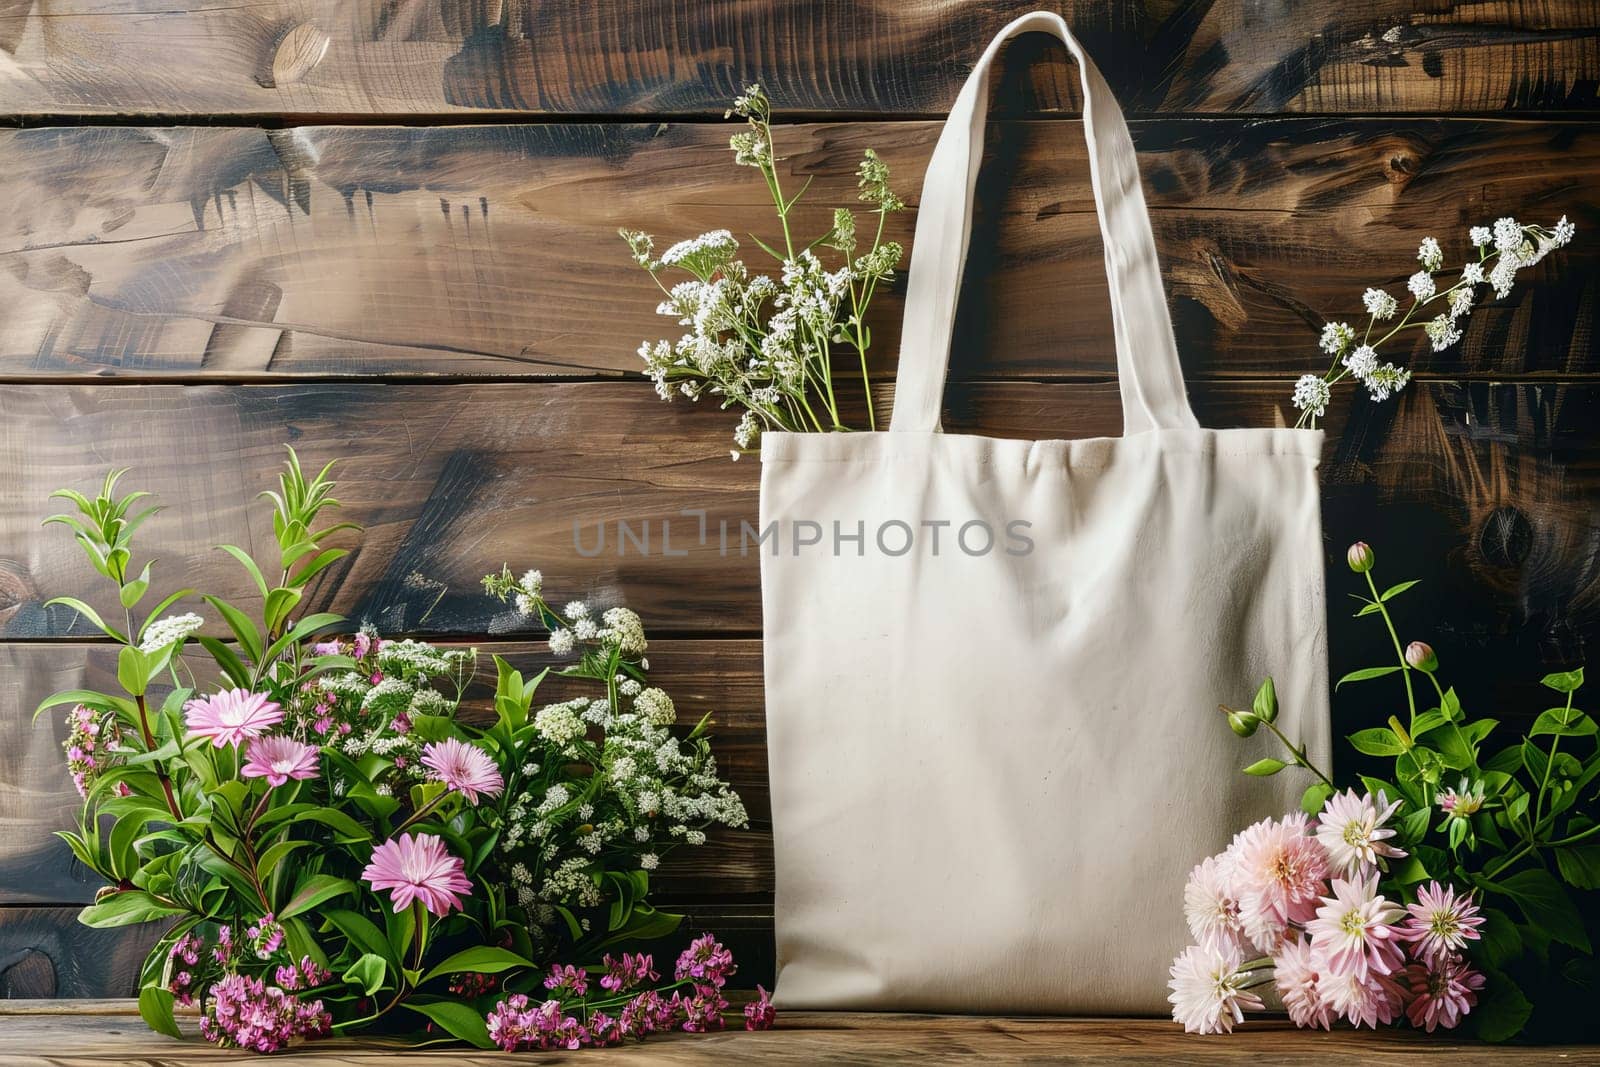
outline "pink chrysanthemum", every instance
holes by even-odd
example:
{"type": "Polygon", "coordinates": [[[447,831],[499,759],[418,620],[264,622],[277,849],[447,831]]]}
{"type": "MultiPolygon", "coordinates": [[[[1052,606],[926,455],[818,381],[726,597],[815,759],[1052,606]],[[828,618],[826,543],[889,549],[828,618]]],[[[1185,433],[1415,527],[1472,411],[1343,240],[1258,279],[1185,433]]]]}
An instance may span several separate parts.
{"type": "Polygon", "coordinates": [[[1407,906],[1410,916],[1402,930],[1402,936],[1418,946],[1417,954],[1425,960],[1432,961],[1451,953],[1464,949],[1467,941],[1480,939],[1478,928],[1485,922],[1476,904],[1467,896],[1457,896],[1453,887],[1443,886],[1436,881],[1418,889],[1418,902],[1407,906]]]}
{"type": "Polygon", "coordinates": [[[1230,847],[1232,884],[1238,896],[1241,924],[1259,950],[1272,953],[1290,932],[1291,925],[1302,925],[1314,915],[1329,873],[1326,849],[1310,833],[1307,816],[1296,812],[1280,821],[1262,820],[1238,835],[1230,847]]]}
{"type": "Polygon", "coordinates": [[[259,737],[250,743],[247,760],[239,772],[243,777],[265,777],[271,787],[283,786],[290,779],[304,780],[316,777],[319,772],[319,751],[316,747],[286,736],[259,737]]]}
{"type": "Polygon", "coordinates": [[[1327,1004],[1358,1028],[1364,1024],[1372,1028],[1393,1022],[1402,1013],[1405,997],[1405,989],[1391,977],[1369,971],[1364,977],[1355,972],[1341,974],[1323,972],[1319,978],[1319,992],[1327,1004]]]}
{"type": "Polygon", "coordinates": [[[442,917],[462,905],[461,896],[470,895],[471,883],[464,873],[463,861],[449,853],[437,835],[407,833],[377,846],[362,876],[377,891],[392,890],[393,910],[399,912],[417,899],[434,915],[442,917]]]}
{"type": "Polygon", "coordinates": [[[1460,957],[1453,954],[1445,954],[1428,963],[1413,963],[1405,969],[1404,976],[1409,981],[1412,999],[1405,1012],[1413,1026],[1421,1027],[1431,1033],[1437,1028],[1453,1029],[1477,1002],[1477,993],[1485,984],[1484,976],[1470,968],[1460,957]]]}
{"type": "Polygon", "coordinates": [[[1173,1019],[1183,1024],[1186,1032],[1205,1034],[1231,1032],[1234,1025],[1243,1021],[1245,1010],[1263,1010],[1264,1006],[1259,997],[1246,988],[1254,973],[1240,970],[1241,956],[1237,949],[1221,952],[1197,944],[1188,948],[1174,960],[1170,970],[1169,1001],[1173,1006],[1173,1019]]]}
{"type": "Polygon", "coordinates": [[[1389,803],[1381,790],[1375,803],[1370,794],[1357,795],[1352,789],[1329,798],[1319,816],[1316,834],[1327,852],[1331,874],[1340,878],[1363,877],[1378,867],[1379,857],[1403,858],[1407,853],[1385,842],[1396,835],[1396,831],[1384,825],[1400,806],[1400,801],[1389,803]]]}
{"type": "Polygon", "coordinates": [[[452,737],[429,744],[424,749],[420,762],[430,770],[432,779],[444,782],[449,789],[460,793],[475,806],[480,795],[495,796],[503,789],[503,779],[492,758],[480,748],[452,737]]]}
{"type": "Polygon", "coordinates": [[[1329,974],[1365,976],[1370,972],[1387,975],[1399,970],[1403,963],[1399,930],[1394,924],[1406,913],[1377,892],[1379,877],[1375,872],[1366,879],[1351,881],[1336,878],[1332,882],[1333,897],[1325,897],[1314,918],[1306,926],[1313,948],[1329,974]]]}
{"type": "Polygon", "coordinates": [[[186,723],[190,736],[209,737],[217,748],[256,738],[283,719],[281,707],[263,694],[234,689],[221,692],[208,697],[192,699],[185,704],[186,723]]]}
{"type": "Polygon", "coordinates": [[[1199,943],[1220,951],[1243,947],[1238,901],[1234,898],[1230,875],[1231,864],[1226,854],[1207,858],[1193,868],[1184,891],[1184,912],[1191,933],[1199,943]]]}
{"type": "Polygon", "coordinates": [[[1276,988],[1292,1021],[1299,1027],[1331,1029],[1334,1010],[1322,997],[1318,984],[1319,977],[1316,959],[1309,942],[1298,936],[1282,943],[1273,959],[1276,988]]]}

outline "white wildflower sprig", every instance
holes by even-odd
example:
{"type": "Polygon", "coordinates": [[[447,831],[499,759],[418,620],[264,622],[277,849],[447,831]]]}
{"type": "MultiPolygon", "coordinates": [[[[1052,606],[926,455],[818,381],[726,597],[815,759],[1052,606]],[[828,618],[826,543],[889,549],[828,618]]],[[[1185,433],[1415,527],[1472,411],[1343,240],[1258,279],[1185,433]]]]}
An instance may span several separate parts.
{"type": "Polygon", "coordinates": [[[1465,263],[1455,281],[1443,283],[1436,276],[1444,269],[1444,252],[1436,237],[1423,238],[1416,256],[1421,269],[1408,277],[1407,288],[1412,300],[1396,324],[1380,329],[1400,312],[1400,300],[1381,288],[1366,288],[1361,300],[1370,320],[1358,338],[1356,329],[1344,321],[1325,323],[1318,340],[1321,351],[1332,359],[1323,375],[1305,374],[1296,380],[1290,402],[1301,412],[1295,427],[1315,426],[1330,405],[1333,388],[1348,379],[1364,384],[1372,401],[1381,402],[1403,389],[1411,379],[1410,370],[1379,358],[1379,349],[1405,329],[1422,328],[1434,352],[1443,351],[1462,339],[1466,321],[1478,299],[1476,286],[1488,284],[1496,298],[1505,298],[1511,291],[1517,272],[1538,263],[1550,252],[1569,244],[1575,233],[1575,226],[1564,216],[1552,227],[1521,223],[1507,216],[1488,226],[1473,226],[1467,236],[1478,257],[1465,263]]]}
{"type": "Polygon", "coordinates": [[[876,218],[870,243],[864,242],[851,209],[836,209],[830,231],[808,245],[798,243],[790,227],[790,214],[811,183],[789,196],[783,189],[772,137],[770,101],[760,86],[749,86],[724,117],[740,116],[748,128],[729,139],[736,165],[758,169],[770,192],[782,231],[781,250],[751,235],[751,240],[778,264],[778,276],[753,273],[738,256],[740,244],[729,230],[714,230],[676,244],[657,257],[652,237],[642,231],[619,230],[636,263],[650,273],[665,297],[656,310],[689,330],[677,338],[644,342],[637,351],[661,399],[715,397],[723,408],[741,407],[731,457],[757,451],[763,431],[840,431],[848,429],[835,386],[836,356],[852,348],[860,365],[868,428],[877,429],[866,360],[872,337],[864,318],[879,285],[891,281],[905,254],[900,243],[883,240],[887,216],[906,206],[890,187],[888,166],[869,148],[858,169],[858,196],[876,218]],[[836,250],[841,261],[837,269],[827,270],[815,252],[818,248],[836,250]],[[668,270],[683,271],[690,278],[669,286],[660,276],[668,270]]]}

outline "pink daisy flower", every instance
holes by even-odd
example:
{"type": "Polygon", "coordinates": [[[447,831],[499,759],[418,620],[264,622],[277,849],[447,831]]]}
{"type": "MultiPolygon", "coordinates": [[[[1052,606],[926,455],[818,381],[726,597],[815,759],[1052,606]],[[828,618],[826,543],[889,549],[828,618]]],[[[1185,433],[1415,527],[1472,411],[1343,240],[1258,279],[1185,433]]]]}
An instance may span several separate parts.
{"type": "Polygon", "coordinates": [[[430,778],[443,782],[452,790],[460,793],[475,806],[480,795],[495,796],[503,789],[503,780],[492,758],[480,748],[452,737],[429,744],[424,749],[420,762],[431,771],[430,778]]]}
{"type": "Polygon", "coordinates": [[[185,704],[186,723],[190,736],[211,738],[215,748],[230,744],[237,745],[242,741],[258,737],[268,729],[282,721],[283,715],[280,705],[269,700],[268,695],[233,689],[220,692],[209,697],[192,699],[185,704]]]}
{"type": "Polygon", "coordinates": [[[1433,881],[1429,886],[1418,888],[1418,902],[1407,906],[1410,916],[1402,930],[1402,936],[1418,946],[1418,955],[1425,960],[1432,961],[1465,948],[1466,942],[1481,938],[1477,928],[1485,922],[1476,904],[1467,896],[1457,896],[1453,887],[1433,881]]]}
{"type": "Polygon", "coordinates": [[[1359,877],[1377,868],[1380,857],[1403,858],[1407,853],[1385,842],[1398,832],[1383,825],[1400,806],[1400,801],[1389,803],[1381,790],[1375,804],[1370,794],[1358,796],[1352,789],[1328,799],[1319,817],[1316,835],[1327,851],[1331,874],[1344,878],[1359,877]]]}
{"type": "Polygon", "coordinates": [[[1421,1027],[1430,1033],[1439,1027],[1452,1030],[1477,1002],[1477,993],[1485,984],[1485,976],[1473,970],[1458,956],[1447,954],[1434,959],[1430,964],[1414,963],[1405,968],[1404,977],[1409,981],[1412,999],[1405,1012],[1413,1026],[1421,1027]]]}
{"type": "Polygon", "coordinates": [[[1364,880],[1332,880],[1333,897],[1325,897],[1306,929],[1319,959],[1325,962],[1325,970],[1340,975],[1354,974],[1363,979],[1371,972],[1386,976],[1400,969],[1404,959],[1399,944],[1401,933],[1394,923],[1404,916],[1405,912],[1377,892],[1379,876],[1375,872],[1364,880]]]}
{"type": "Polygon", "coordinates": [[[1399,1017],[1403,1009],[1406,991],[1398,982],[1387,976],[1371,971],[1364,977],[1355,972],[1341,974],[1324,972],[1319,979],[1319,992],[1326,1003],[1358,1028],[1364,1024],[1374,1029],[1380,1024],[1387,1025],[1399,1017]]]}
{"type": "Polygon", "coordinates": [[[1182,1023],[1186,1032],[1203,1034],[1231,1032],[1234,1025],[1243,1021],[1245,1010],[1263,1010],[1264,1006],[1259,997],[1247,989],[1254,972],[1240,970],[1241,957],[1237,948],[1223,953],[1197,944],[1188,948],[1174,960],[1170,970],[1169,988],[1174,1020],[1182,1023]]]}
{"type": "Polygon", "coordinates": [[[259,737],[250,743],[247,760],[239,772],[245,777],[265,777],[271,787],[283,786],[289,779],[303,780],[317,777],[319,770],[318,756],[320,752],[316,747],[286,736],[259,737]]]}
{"type": "Polygon", "coordinates": [[[377,846],[362,876],[376,891],[391,890],[394,912],[400,912],[414,900],[419,900],[433,914],[442,917],[461,905],[461,896],[470,895],[471,883],[464,873],[463,861],[449,853],[437,835],[407,833],[377,846]]]}
{"type": "Polygon", "coordinates": [[[1302,925],[1314,915],[1329,876],[1327,851],[1310,832],[1308,817],[1298,812],[1279,821],[1264,819],[1237,835],[1228,852],[1232,855],[1232,885],[1238,896],[1242,927],[1259,949],[1269,953],[1275,950],[1288,933],[1291,925],[1302,925]]]}
{"type": "Polygon", "coordinates": [[[1184,911],[1189,928],[1198,943],[1220,951],[1243,947],[1238,901],[1234,898],[1229,876],[1229,864],[1226,855],[1206,858],[1192,870],[1184,891],[1184,911]]]}
{"type": "Polygon", "coordinates": [[[1302,1028],[1332,1029],[1333,1009],[1323,998],[1319,986],[1317,961],[1309,942],[1297,936],[1282,943],[1273,959],[1276,987],[1284,1006],[1295,1025],[1302,1028]]]}

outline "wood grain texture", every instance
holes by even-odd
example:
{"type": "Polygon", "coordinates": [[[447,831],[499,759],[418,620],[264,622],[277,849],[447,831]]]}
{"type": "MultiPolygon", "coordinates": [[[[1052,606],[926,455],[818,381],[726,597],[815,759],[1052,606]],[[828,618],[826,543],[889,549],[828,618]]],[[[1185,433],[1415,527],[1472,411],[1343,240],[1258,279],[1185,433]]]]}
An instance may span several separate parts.
{"type": "MultiPolygon", "coordinates": [[[[10,194],[33,208],[0,217],[0,379],[47,380],[108,376],[234,380],[309,375],[566,376],[638,372],[638,342],[682,332],[654,311],[660,294],[615,235],[620,226],[652,229],[666,243],[715,227],[775,236],[771,203],[753,170],[732,166],[723,125],[562,125],[429,128],[91,128],[23,130],[0,134],[10,194]]],[[[1402,287],[1421,236],[1438,234],[1454,259],[1465,254],[1466,227],[1507,214],[1550,223],[1565,213],[1587,234],[1600,220],[1592,176],[1600,170],[1600,122],[1167,119],[1133,123],[1179,338],[1190,377],[1297,374],[1313,364],[1322,316],[1358,318],[1365,285],[1402,287]]],[[[1103,265],[1081,130],[1075,122],[999,122],[990,136],[955,347],[954,376],[1103,377],[1115,370],[1103,265]]],[[[1465,342],[1434,355],[1418,330],[1405,357],[1419,373],[1554,376],[1600,368],[1594,323],[1600,279],[1600,244],[1581,238],[1511,294],[1473,313],[1465,342]]],[[[796,212],[799,232],[823,232],[835,204],[855,202],[854,169],[864,148],[876,147],[913,203],[938,126],[932,122],[787,126],[779,132],[789,190],[814,177],[813,204],[796,212]]],[[[872,311],[879,373],[893,370],[904,275],[872,311]]],[[[910,241],[912,212],[895,217],[889,236],[910,241]]]]}
{"type": "MultiPolygon", "coordinates": [[[[15,473],[0,504],[0,636],[25,639],[89,634],[70,610],[42,606],[52,595],[73,594],[111,610],[71,538],[37,527],[55,487],[92,488],[105,467],[133,466],[127,484],[153,490],[169,508],[146,526],[145,544],[165,546],[162,571],[250,604],[250,579],[213,544],[264,546],[271,533],[252,496],[272,479],[287,441],[312,465],[339,457],[339,493],[348,517],[368,527],[357,551],[312,592],[318,604],[391,631],[493,636],[516,624],[508,611],[482,596],[477,579],[502,564],[544,567],[548,589],[607,600],[627,599],[659,636],[756,636],[760,629],[757,558],[738,553],[738,523],[756,521],[758,463],[728,461],[724,436],[733,419],[708,407],[661,404],[642,383],[423,385],[16,387],[0,392],[0,468],[15,473]],[[655,536],[650,556],[617,542],[618,521],[638,533],[648,520],[655,536]],[[662,556],[661,523],[671,522],[673,556],[662,556]],[[723,519],[733,532],[725,555],[716,533],[723,519]],[[595,553],[600,523],[608,538],[599,555],[595,553]],[[698,541],[702,509],[709,536],[698,541]]],[[[1383,405],[1339,400],[1322,477],[1331,559],[1359,535],[1404,562],[1405,577],[1425,577],[1463,601],[1454,622],[1460,640],[1515,647],[1529,660],[1566,663],[1590,652],[1600,609],[1595,425],[1600,387],[1424,383],[1383,405]]],[[[947,428],[1019,438],[1086,437],[1120,432],[1114,384],[1004,382],[957,385],[947,395],[947,428]]],[[[1289,416],[1286,381],[1198,383],[1191,392],[1201,423],[1214,426],[1271,425],[1289,416]]]]}
{"type": "MultiPolygon", "coordinates": [[[[582,1063],[643,1065],[760,1064],[776,1067],[941,1063],[967,1059],[996,1064],[1072,1063],[1089,1065],[1159,1063],[1177,1066],[1265,1062],[1286,1067],[1316,1067],[1336,1061],[1386,1065],[1446,1063],[1470,1067],[1560,1062],[1581,1067],[1600,1063],[1600,1050],[1592,1046],[1546,1047],[1487,1046],[1446,1035],[1399,1029],[1298,1031],[1285,1020],[1252,1020],[1231,1036],[1203,1038],[1187,1035],[1168,1020],[1004,1018],[853,1013],[786,1012],[772,1031],[656,1036],[643,1043],[581,1052],[582,1063]]],[[[136,1062],[151,1067],[175,1067],[238,1060],[242,1056],[199,1043],[193,1016],[179,1016],[186,1038],[181,1042],[145,1031],[131,1002],[94,1001],[75,1003],[41,1001],[0,1004],[0,1055],[7,1064],[76,1067],[136,1062]]],[[[273,1057],[274,1064],[338,1067],[386,1067],[398,1058],[473,1067],[491,1067],[509,1062],[505,1055],[452,1047],[413,1049],[395,1042],[332,1040],[301,1046],[273,1057]]],[[[565,1063],[567,1056],[524,1054],[517,1062],[565,1063]]]]}
{"type": "MultiPolygon", "coordinates": [[[[35,0],[0,8],[0,113],[112,115],[231,114],[366,116],[457,113],[626,114],[717,114],[743,85],[759,80],[792,110],[859,114],[944,111],[982,47],[1006,21],[1039,5],[1033,0],[824,0],[800,4],[776,0],[640,0],[626,5],[498,0],[443,5],[427,0],[271,0],[244,6],[163,0],[35,0]]],[[[1452,0],[1424,7],[1388,0],[1332,5],[1189,4],[1174,0],[1112,5],[1077,0],[1050,6],[1066,15],[1130,111],[1485,111],[1593,106],[1600,69],[1596,8],[1590,0],[1452,0]]],[[[1052,61],[1030,76],[1017,108],[1075,107],[1074,74],[1055,47],[1052,61]]],[[[1018,66],[1047,47],[1030,41],[1012,56],[1018,66]]]]}
{"type": "MultiPolygon", "coordinates": [[[[138,973],[147,952],[160,936],[160,927],[92,929],[76,922],[77,907],[0,907],[0,1002],[23,998],[71,997],[76,998],[121,997],[136,995],[138,973]]],[[[8,1031],[7,1021],[0,1020],[0,1035],[8,1031]]]]}

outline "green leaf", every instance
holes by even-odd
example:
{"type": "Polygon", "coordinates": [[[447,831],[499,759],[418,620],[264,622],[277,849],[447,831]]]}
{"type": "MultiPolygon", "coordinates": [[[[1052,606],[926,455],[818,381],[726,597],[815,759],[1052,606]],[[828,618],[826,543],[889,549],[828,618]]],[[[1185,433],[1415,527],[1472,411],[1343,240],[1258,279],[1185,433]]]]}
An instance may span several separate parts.
{"type": "Polygon", "coordinates": [[[150,573],[153,561],[146,564],[140,576],[127,582],[119,592],[119,602],[123,608],[131,610],[143,596],[148,589],[150,580],[150,573]]]}
{"type": "Polygon", "coordinates": [[[174,995],[163,986],[151,984],[142,987],[139,994],[138,1005],[141,1017],[151,1030],[176,1039],[181,1039],[182,1035],[175,1022],[173,1011],[174,995]]]}
{"type": "Polygon", "coordinates": [[[1353,617],[1357,618],[1376,613],[1382,609],[1377,602],[1366,601],[1362,598],[1364,602],[1364,606],[1354,613],[1353,617]]]}
{"type": "Polygon", "coordinates": [[[1255,762],[1243,769],[1243,773],[1247,775],[1262,777],[1275,775],[1286,766],[1285,762],[1270,758],[1265,758],[1255,762]]]}
{"type": "Polygon", "coordinates": [[[217,545],[218,549],[231,555],[248,571],[263,599],[267,598],[269,593],[269,586],[258,566],[250,555],[240,548],[230,544],[217,545]]]}
{"type": "Polygon", "coordinates": [[[399,960],[384,935],[370,919],[355,911],[339,909],[332,909],[321,913],[322,918],[341,933],[363,953],[382,956],[393,966],[398,966],[399,960]]]}
{"type": "Polygon", "coordinates": [[[299,814],[298,818],[316,822],[329,827],[335,831],[336,839],[340,843],[352,843],[370,840],[371,836],[369,831],[345,813],[336,809],[317,807],[299,814]]]}
{"type": "Polygon", "coordinates": [[[1555,707],[1544,710],[1536,720],[1530,732],[1530,736],[1548,735],[1566,737],[1587,736],[1597,733],[1597,726],[1593,719],[1578,709],[1568,709],[1564,707],[1555,707]]]}
{"type": "Polygon", "coordinates": [[[279,626],[289,615],[301,600],[303,594],[299,589],[279,587],[272,590],[267,596],[263,611],[264,620],[269,633],[276,632],[279,626]]]}
{"type": "Polygon", "coordinates": [[[415,918],[413,909],[406,907],[397,912],[384,908],[384,915],[386,926],[386,937],[396,959],[403,959],[412,942],[412,937],[415,931],[415,918]]]}
{"type": "Polygon", "coordinates": [[[1523,764],[1536,785],[1544,781],[1548,772],[1549,759],[1545,752],[1531,741],[1524,741],[1521,750],[1523,764]]]}
{"type": "Polygon", "coordinates": [[[405,1007],[428,1018],[454,1037],[480,1048],[489,1049],[495,1046],[488,1033],[485,1017],[472,1007],[459,1001],[424,1001],[417,997],[404,1002],[405,1007]]]}
{"type": "Polygon", "coordinates": [[[1336,684],[1336,689],[1348,682],[1368,680],[1389,675],[1400,670],[1400,666],[1379,667],[1367,668],[1351,672],[1343,676],[1336,684]]]}
{"type": "Polygon", "coordinates": [[[1256,715],[1265,722],[1274,722],[1278,712],[1278,704],[1273,680],[1269,675],[1263,682],[1255,695],[1252,707],[1256,715]]]}
{"type": "Polygon", "coordinates": [[[1410,733],[1414,740],[1431,731],[1450,722],[1449,717],[1441,710],[1430,710],[1419,714],[1410,727],[1410,733]]]}
{"type": "Polygon", "coordinates": [[[1380,595],[1380,600],[1386,602],[1418,584],[1422,580],[1418,579],[1399,583],[1390,587],[1380,595]]]}
{"type": "Polygon", "coordinates": [[[536,965],[530,960],[506,949],[492,946],[474,946],[454,953],[428,971],[422,978],[422,983],[449,973],[461,971],[491,974],[518,967],[532,968],[536,965]]]}
{"type": "Polygon", "coordinates": [[[62,605],[70,608],[86,619],[93,625],[107,635],[120,642],[126,643],[127,639],[122,633],[105,623],[98,613],[90,606],[77,598],[69,597],[56,597],[46,601],[45,606],[62,605]]]}
{"type": "Polygon", "coordinates": [[[199,642],[213,658],[232,683],[239,688],[249,688],[251,681],[249,670],[233,649],[215,637],[201,636],[199,642]]]}
{"type": "Polygon", "coordinates": [[[262,661],[263,648],[261,634],[253,622],[240,610],[219,597],[207,594],[203,599],[214,607],[222,614],[230,629],[252,662],[259,665],[262,661]]]}
{"type": "Polygon", "coordinates": [[[1424,864],[1415,856],[1408,856],[1395,862],[1390,871],[1390,877],[1403,885],[1419,883],[1432,877],[1424,864]]]}
{"type": "Polygon", "coordinates": [[[79,915],[79,921],[84,925],[96,928],[108,928],[135,924],[174,915],[186,914],[186,909],[162,904],[147,893],[139,890],[125,890],[108,895],[100,901],[84,908],[79,915]]]}
{"type": "Polygon", "coordinates": [[[1541,684],[1550,689],[1563,693],[1572,693],[1582,686],[1584,679],[1584,671],[1581,667],[1572,671],[1548,674],[1541,680],[1541,684]]]}
{"type": "Polygon", "coordinates": [[[1542,930],[1552,938],[1587,953],[1592,950],[1581,915],[1565,889],[1549,872],[1541,868],[1528,868],[1495,882],[1481,879],[1485,886],[1511,897],[1520,907],[1532,925],[1542,930]]]}
{"type": "Polygon", "coordinates": [[[256,869],[258,879],[265,881],[277,866],[296,849],[311,843],[303,840],[285,840],[272,845],[259,856],[256,869]]]}
{"type": "Polygon", "coordinates": [[[1571,885],[1581,889],[1600,889],[1600,843],[1563,847],[1554,849],[1558,868],[1563,879],[1571,885]]]}
{"type": "Polygon", "coordinates": [[[318,874],[307,879],[298,887],[285,906],[278,914],[279,919],[300,914],[326,900],[355,891],[357,887],[353,882],[327,874],[318,874]]]}
{"type": "Polygon", "coordinates": [[[135,714],[135,705],[130,701],[98,692],[85,690],[64,690],[56,693],[40,703],[36,708],[33,715],[34,722],[45,711],[51,708],[69,704],[80,704],[101,710],[123,711],[130,715],[135,714]]]}
{"type": "Polygon", "coordinates": [[[1484,1042],[1505,1042],[1522,1031],[1533,1011],[1532,1004],[1512,980],[1498,970],[1488,969],[1486,985],[1468,1018],[1476,1037],[1484,1042]]]}
{"type": "Polygon", "coordinates": [[[117,668],[118,682],[124,690],[135,696],[143,695],[147,687],[148,663],[146,656],[137,647],[125,645],[119,650],[117,668]]]}
{"type": "Polygon", "coordinates": [[[1315,816],[1321,811],[1327,801],[1334,793],[1333,788],[1327,784],[1319,781],[1308,787],[1303,794],[1300,805],[1301,811],[1308,815],[1315,816]]]}
{"type": "Polygon", "coordinates": [[[380,955],[367,953],[360,956],[355,963],[345,970],[342,977],[346,983],[360,988],[365,995],[370,996],[383,986],[388,967],[386,960],[380,955]]]}
{"type": "Polygon", "coordinates": [[[1480,930],[1483,958],[1492,967],[1503,967],[1522,953],[1522,939],[1514,920],[1504,911],[1493,908],[1483,908],[1485,921],[1480,930]]]}
{"type": "Polygon", "coordinates": [[[1375,728],[1358,731],[1348,737],[1348,741],[1357,751],[1369,756],[1395,756],[1406,752],[1406,747],[1392,729],[1385,728],[1375,728]]]}

